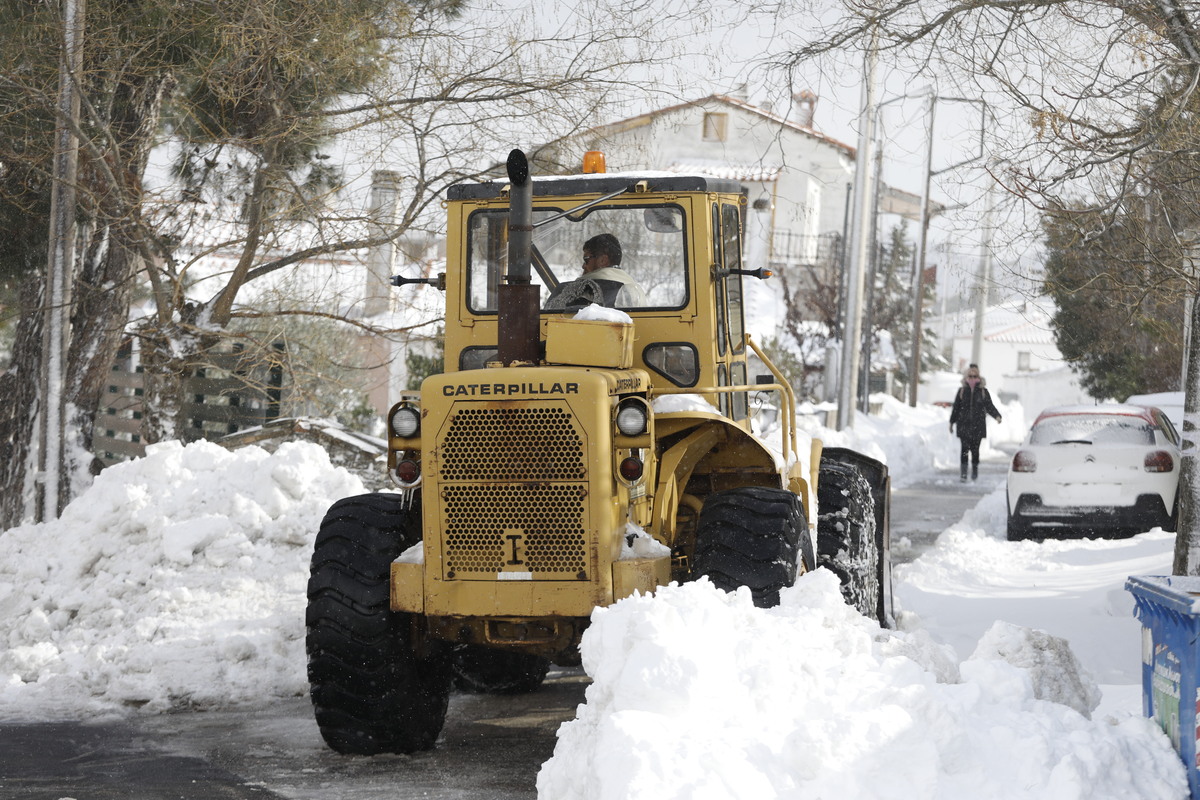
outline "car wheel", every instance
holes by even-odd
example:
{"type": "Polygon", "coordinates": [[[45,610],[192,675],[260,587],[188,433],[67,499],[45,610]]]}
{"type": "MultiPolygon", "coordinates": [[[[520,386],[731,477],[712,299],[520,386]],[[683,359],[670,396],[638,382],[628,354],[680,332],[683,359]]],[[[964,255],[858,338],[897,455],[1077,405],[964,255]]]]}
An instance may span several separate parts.
{"type": "Polygon", "coordinates": [[[1023,524],[1016,520],[1010,515],[1007,520],[1007,541],[1023,541],[1033,538],[1028,529],[1023,524]]]}

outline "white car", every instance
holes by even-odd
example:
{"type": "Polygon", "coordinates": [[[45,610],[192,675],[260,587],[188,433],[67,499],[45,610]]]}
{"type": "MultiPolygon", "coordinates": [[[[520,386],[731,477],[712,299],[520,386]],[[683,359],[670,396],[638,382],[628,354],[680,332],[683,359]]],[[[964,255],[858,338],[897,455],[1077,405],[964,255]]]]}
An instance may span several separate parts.
{"type": "Polygon", "coordinates": [[[1053,406],[1040,413],[1010,465],[1007,482],[1008,523],[1006,536],[1010,541],[1054,537],[1129,536],[1158,527],[1173,532],[1177,518],[1177,488],[1180,468],[1179,435],[1166,414],[1156,407],[1125,404],[1053,406]]]}

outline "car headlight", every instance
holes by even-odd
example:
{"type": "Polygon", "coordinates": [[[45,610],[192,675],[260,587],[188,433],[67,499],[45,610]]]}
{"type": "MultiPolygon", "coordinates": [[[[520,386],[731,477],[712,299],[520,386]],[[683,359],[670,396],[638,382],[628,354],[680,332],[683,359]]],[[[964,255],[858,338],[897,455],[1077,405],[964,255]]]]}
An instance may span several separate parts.
{"type": "Polygon", "coordinates": [[[637,436],[646,431],[648,416],[646,408],[641,402],[626,402],[619,408],[616,419],[616,426],[621,434],[627,436],[637,436]]]}
{"type": "Polygon", "coordinates": [[[404,438],[414,437],[420,429],[420,414],[416,407],[405,405],[397,408],[392,414],[390,421],[390,426],[394,435],[404,438]]]}

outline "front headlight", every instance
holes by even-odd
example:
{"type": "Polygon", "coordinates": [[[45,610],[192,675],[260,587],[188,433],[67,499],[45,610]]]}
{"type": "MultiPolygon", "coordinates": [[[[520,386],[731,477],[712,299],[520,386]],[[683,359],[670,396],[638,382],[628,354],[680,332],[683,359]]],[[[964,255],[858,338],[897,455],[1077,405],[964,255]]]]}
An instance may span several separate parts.
{"type": "Polygon", "coordinates": [[[416,435],[420,428],[420,415],[417,408],[409,405],[403,405],[395,409],[390,420],[390,426],[394,435],[404,438],[410,438],[416,435]]]}
{"type": "Polygon", "coordinates": [[[621,434],[627,436],[637,436],[646,431],[647,421],[647,411],[645,405],[641,403],[630,401],[621,405],[618,411],[616,419],[616,425],[621,434]]]}

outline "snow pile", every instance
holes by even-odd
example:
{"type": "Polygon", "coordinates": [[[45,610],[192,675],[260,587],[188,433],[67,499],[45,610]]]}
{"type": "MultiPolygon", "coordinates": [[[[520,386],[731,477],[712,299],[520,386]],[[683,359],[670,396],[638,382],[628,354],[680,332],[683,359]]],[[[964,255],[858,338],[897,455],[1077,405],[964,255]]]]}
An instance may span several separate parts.
{"type": "MultiPolygon", "coordinates": [[[[1129,687],[1140,698],[1141,672],[1140,624],[1133,616],[1134,600],[1123,586],[1128,575],[1170,575],[1175,535],[1157,529],[1129,539],[1005,542],[1006,500],[1002,484],[959,522],[941,534],[934,547],[910,564],[898,565],[893,571],[897,601],[903,612],[900,625],[937,631],[941,640],[954,647],[959,657],[968,657],[996,619],[1066,638],[1077,656],[1100,684],[1129,687]]],[[[1140,700],[1129,708],[1140,709],[1140,700]]]]}
{"type": "Polygon", "coordinates": [[[1094,798],[1177,797],[1186,792],[1181,764],[1168,742],[1148,720],[1092,721],[1066,705],[1039,699],[1031,671],[1020,664],[1040,647],[1007,647],[1023,637],[1011,628],[999,630],[976,656],[961,662],[959,682],[939,683],[947,655],[925,635],[886,632],[844,605],[834,575],[821,569],[782,594],[778,609],[755,610],[748,590],[724,595],[705,582],[661,590],[654,598],[636,597],[596,612],[583,644],[584,665],[593,682],[575,720],[561,726],[556,751],[538,775],[541,798],[755,798],[792,797],[859,798],[1094,798]]]}
{"type": "Polygon", "coordinates": [[[974,660],[985,659],[1000,660],[1027,671],[1035,697],[1069,706],[1088,719],[1100,703],[1101,691],[1090,675],[1084,671],[1066,639],[1051,635],[1043,631],[1019,627],[1003,621],[997,621],[981,640],[972,656],[974,660]]]}
{"type": "Polygon", "coordinates": [[[274,455],[254,446],[233,453],[209,442],[182,447],[176,442],[151,447],[145,458],[103,471],[91,489],[54,522],[11,529],[0,535],[0,616],[5,622],[0,660],[0,705],[6,718],[77,716],[141,707],[154,712],[176,707],[262,702],[265,697],[306,693],[303,614],[308,566],[314,534],[329,503],[338,497],[362,492],[361,482],[342,469],[333,467],[324,451],[314,444],[284,443],[274,455]]]}
{"type": "Polygon", "coordinates": [[[662,395],[653,400],[653,411],[657,414],[663,414],[681,412],[699,412],[719,414],[719,410],[700,395],[689,393],[662,395]]]}
{"type": "Polygon", "coordinates": [[[615,322],[632,324],[633,320],[626,312],[592,303],[579,310],[573,318],[577,320],[615,322]]]}

